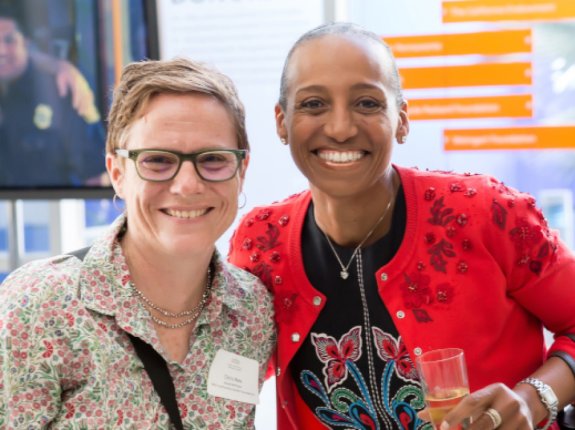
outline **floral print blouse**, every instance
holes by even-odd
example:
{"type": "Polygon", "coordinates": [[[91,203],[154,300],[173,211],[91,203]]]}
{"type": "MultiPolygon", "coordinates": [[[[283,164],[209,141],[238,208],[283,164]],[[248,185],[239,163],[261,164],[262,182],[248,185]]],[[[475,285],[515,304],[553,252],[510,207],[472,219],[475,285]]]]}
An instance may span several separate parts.
{"type": "Polygon", "coordinates": [[[210,395],[207,391],[207,382],[210,366],[218,350],[222,349],[259,361],[259,388],[265,378],[267,363],[275,343],[272,302],[269,293],[257,278],[224,262],[217,253],[214,260],[216,268],[210,300],[198,320],[190,350],[181,364],[168,358],[160,343],[148,312],[132,291],[129,270],[116,237],[127,221],[122,215],[115,222],[106,236],[96,242],[83,260],[67,255],[31,262],[14,271],[0,287],[0,428],[36,429],[48,427],[54,429],[170,429],[169,418],[126,333],[139,337],[153,346],[166,360],[174,383],[182,421],[186,429],[249,429],[254,427],[254,405],[210,395]]]}

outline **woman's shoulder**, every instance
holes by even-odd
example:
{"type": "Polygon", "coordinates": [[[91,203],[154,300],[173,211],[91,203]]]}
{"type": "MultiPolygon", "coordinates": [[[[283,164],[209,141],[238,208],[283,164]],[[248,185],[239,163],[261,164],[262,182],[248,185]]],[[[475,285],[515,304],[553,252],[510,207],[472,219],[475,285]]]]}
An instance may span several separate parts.
{"type": "Polygon", "coordinates": [[[220,259],[216,266],[216,275],[218,279],[215,294],[222,303],[237,320],[249,326],[256,326],[268,333],[273,329],[273,317],[274,313],[273,298],[271,294],[259,278],[248,272],[225,261],[220,259]]]}
{"type": "Polygon", "coordinates": [[[296,209],[302,204],[306,202],[312,197],[309,189],[301,192],[291,195],[281,200],[279,200],[267,205],[262,205],[256,206],[244,215],[241,217],[240,224],[248,227],[259,221],[266,221],[270,219],[278,218],[296,209]]]}
{"type": "Polygon", "coordinates": [[[0,318],[5,318],[11,315],[28,315],[32,318],[37,318],[43,311],[60,312],[65,308],[65,303],[76,294],[80,272],[81,262],[75,257],[68,255],[61,255],[37,260],[25,264],[12,272],[0,286],[0,318]]]}
{"type": "Polygon", "coordinates": [[[46,258],[34,260],[19,267],[9,274],[2,284],[0,290],[0,295],[3,295],[19,291],[23,291],[43,289],[56,285],[66,285],[76,281],[80,271],[80,261],[72,255],[59,255],[46,258]]]}
{"type": "Polygon", "coordinates": [[[520,191],[489,174],[441,170],[437,170],[396,167],[402,178],[404,185],[411,186],[424,193],[424,198],[429,199],[438,194],[444,195],[447,194],[455,196],[470,197],[474,197],[479,194],[486,195],[491,199],[498,196],[502,199],[533,199],[529,194],[520,191]]]}
{"type": "Polygon", "coordinates": [[[219,264],[218,272],[226,279],[226,288],[227,292],[241,299],[252,300],[256,297],[264,297],[264,300],[271,299],[271,294],[259,278],[246,270],[236,266],[222,259],[219,264]]]}

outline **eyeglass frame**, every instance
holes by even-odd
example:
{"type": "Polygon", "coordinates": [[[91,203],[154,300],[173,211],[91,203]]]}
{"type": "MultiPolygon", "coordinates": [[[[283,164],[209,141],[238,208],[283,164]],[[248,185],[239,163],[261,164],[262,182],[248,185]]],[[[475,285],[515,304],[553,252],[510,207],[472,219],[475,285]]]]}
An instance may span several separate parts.
{"type": "Polygon", "coordinates": [[[186,153],[171,150],[150,148],[135,149],[115,148],[114,153],[120,157],[134,161],[137,174],[143,180],[151,182],[166,182],[174,179],[179,172],[184,161],[191,161],[198,176],[203,180],[207,182],[225,182],[231,180],[237,173],[241,166],[241,162],[246,159],[249,153],[249,149],[240,149],[214,148],[186,153]],[[141,175],[138,166],[137,159],[140,154],[146,152],[155,152],[166,153],[174,155],[178,158],[178,166],[172,176],[167,179],[157,180],[145,178],[141,175]],[[196,164],[197,157],[203,154],[212,152],[222,152],[233,153],[236,157],[238,162],[235,171],[229,178],[220,180],[206,179],[200,172],[196,164]]]}

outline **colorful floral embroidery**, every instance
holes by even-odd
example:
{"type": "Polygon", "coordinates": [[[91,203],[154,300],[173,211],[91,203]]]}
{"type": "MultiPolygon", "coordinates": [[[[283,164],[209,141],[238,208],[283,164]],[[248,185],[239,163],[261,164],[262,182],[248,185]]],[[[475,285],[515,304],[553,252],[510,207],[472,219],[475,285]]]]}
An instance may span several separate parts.
{"type": "Polygon", "coordinates": [[[316,348],[319,360],[331,362],[337,361],[339,385],[351,377],[353,384],[348,383],[344,386],[330,385],[325,377],[323,383],[319,377],[309,370],[301,371],[300,378],[303,385],[320,400],[321,405],[314,409],[316,416],[329,428],[341,428],[361,430],[378,429],[433,430],[431,424],[421,421],[416,412],[424,408],[423,393],[413,364],[401,339],[397,339],[377,328],[373,328],[375,348],[379,357],[385,364],[378,387],[371,387],[379,391],[375,399],[356,363],[361,355],[361,327],[354,327],[338,342],[328,336],[312,334],[312,338],[322,339],[321,348],[316,348]],[[401,380],[401,388],[393,395],[389,391],[392,381],[401,380]],[[343,344],[347,344],[347,355],[342,353],[343,344]]]}
{"type": "Polygon", "coordinates": [[[372,331],[375,345],[378,356],[385,362],[391,361],[395,361],[396,369],[398,376],[407,381],[418,379],[418,374],[412,362],[407,349],[401,339],[396,340],[393,336],[377,327],[372,327],[372,331]]]}
{"type": "Polygon", "coordinates": [[[343,335],[339,342],[332,337],[324,334],[311,333],[311,342],[315,347],[318,358],[325,364],[323,371],[325,383],[329,392],[335,387],[345,381],[347,377],[347,369],[345,365],[347,360],[357,361],[361,354],[362,339],[361,336],[362,327],[354,327],[347,333],[343,335]]]}

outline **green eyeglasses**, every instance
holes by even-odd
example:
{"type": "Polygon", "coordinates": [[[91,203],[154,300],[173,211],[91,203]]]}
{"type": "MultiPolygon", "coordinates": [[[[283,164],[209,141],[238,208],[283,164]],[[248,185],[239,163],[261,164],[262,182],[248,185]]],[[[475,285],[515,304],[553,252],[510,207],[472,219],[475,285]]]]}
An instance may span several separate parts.
{"type": "Polygon", "coordinates": [[[217,150],[211,149],[188,153],[183,153],[175,151],[148,149],[129,150],[125,149],[115,149],[116,155],[135,161],[136,170],[140,178],[147,181],[158,182],[168,181],[174,178],[180,170],[183,161],[188,160],[192,162],[198,175],[205,181],[214,182],[221,182],[229,180],[234,177],[241,164],[248,154],[248,150],[242,149],[221,149],[217,150]]]}

